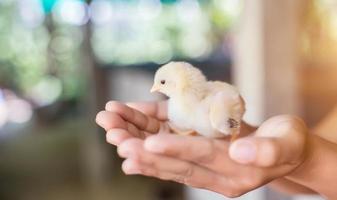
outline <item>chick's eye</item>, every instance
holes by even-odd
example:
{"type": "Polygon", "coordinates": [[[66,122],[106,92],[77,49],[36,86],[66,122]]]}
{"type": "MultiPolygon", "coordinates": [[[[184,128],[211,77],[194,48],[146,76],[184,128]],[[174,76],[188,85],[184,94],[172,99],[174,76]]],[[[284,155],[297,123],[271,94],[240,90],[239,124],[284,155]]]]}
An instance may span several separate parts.
{"type": "Polygon", "coordinates": [[[160,83],[164,85],[166,81],[165,80],[161,80],[160,83]]]}

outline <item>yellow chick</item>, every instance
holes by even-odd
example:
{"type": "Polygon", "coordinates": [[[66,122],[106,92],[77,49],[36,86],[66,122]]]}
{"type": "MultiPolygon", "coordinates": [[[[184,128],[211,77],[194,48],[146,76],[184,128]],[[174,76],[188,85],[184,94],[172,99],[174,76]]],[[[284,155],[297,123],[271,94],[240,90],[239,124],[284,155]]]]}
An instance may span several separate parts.
{"type": "Polygon", "coordinates": [[[181,135],[188,135],[199,134],[208,137],[222,137],[230,135],[234,138],[239,134],[241,120],[245,111],[245,106],[244,102],[236,88],[227,83],[218,81],[208,81],[201,71],[190,64],[185,62],[170,62],[157,70],[151,92],[161,92],[169,97],[168,104],[168,116],[170,129],[174,132],[181,135]]]}

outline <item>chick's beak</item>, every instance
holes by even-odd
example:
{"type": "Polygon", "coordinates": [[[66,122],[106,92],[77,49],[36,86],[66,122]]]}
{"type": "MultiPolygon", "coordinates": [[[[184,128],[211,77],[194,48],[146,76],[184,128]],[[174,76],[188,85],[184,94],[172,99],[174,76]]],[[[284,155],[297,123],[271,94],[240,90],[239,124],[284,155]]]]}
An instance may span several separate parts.
{"type": "Polygon", "coordinates": [[[151,89],[150,91],[151,93],[159,91],[159,89],[160,89],[158,85],[154,84],[151,89]]]}

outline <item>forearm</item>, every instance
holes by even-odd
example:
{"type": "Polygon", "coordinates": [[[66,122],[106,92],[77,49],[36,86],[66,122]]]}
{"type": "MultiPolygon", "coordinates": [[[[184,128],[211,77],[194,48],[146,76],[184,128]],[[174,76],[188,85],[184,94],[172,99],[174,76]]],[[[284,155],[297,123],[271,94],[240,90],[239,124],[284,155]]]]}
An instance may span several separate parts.
{"type": "Polygon", "coordinates": [[[308,138],[308,145],[306,157],[305,162],[298,167],[295,171],[288,176],[286,178],[311,189],[330,199],[337,199],[337,183],[336,179],[337,175],[337,145],[326,140],[320,137],[311,134],[308,138]]]}

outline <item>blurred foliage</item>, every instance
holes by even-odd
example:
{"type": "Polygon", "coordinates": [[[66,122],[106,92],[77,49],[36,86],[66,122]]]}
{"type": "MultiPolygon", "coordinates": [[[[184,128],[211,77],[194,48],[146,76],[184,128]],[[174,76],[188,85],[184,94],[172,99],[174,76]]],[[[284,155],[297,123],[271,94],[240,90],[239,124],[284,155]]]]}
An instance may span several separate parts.
{"type": "Polygon", "coordinates": [[[20,3],[11,0],[11,2],[0,4],[0,85],[13,89],[38,105],[43,106],[58,99],[68,100],[77,98],[82,94],[83,80],[79,72],[81,64],[81,53],[80,48],[83,38],[83,33],[81,27],[63,25],[53,22],[50,15],[47,15],[43,23],[37,25],[32,27],[19,17],[23,16],[18,13],[20,3]],[[61,84],[57,86],[55,91],[55,84],[61,84]]]}
{"type": "Polygon", "coordinates": [[[210,1],[202,0],[101,0],[88,1],[76,0],[0,0],[0,85],[13,89],[38,105],[43,106],[58,100],[78,99],[84,93],[83,82],[84,58],[83,52],[91,50],[82,48],[87,30],[86,26],[90,26],[91,36],[90,43],[96,60],[105,66],[112,64],[122,66],[134,64],[153,62],[159,64],[166,62],[172,59],[207,59],[212,52],[221,48],[225,35],[237,18],[241,8],[241,1],[233,0],[214,0],[210,1]]]}
{"type": "Polygon", "coordinates": [[[127,65],[136,63],[153,62],[159,64],[164,63],[172,59],[206,59],[214,50],[218,50],[224,41],[224,37],[236,20],[241,10],[241,1],[231,0],[198,1],[192,0],[170,1],[170,3],[161,3],[155,0],[147,1],[128,1],[128,3],[121,3],[121,1],[93,1],[93,33],[92,44],[94,52],[100,62],[105,63],[115,63],[121,65],[127,65]]]}

